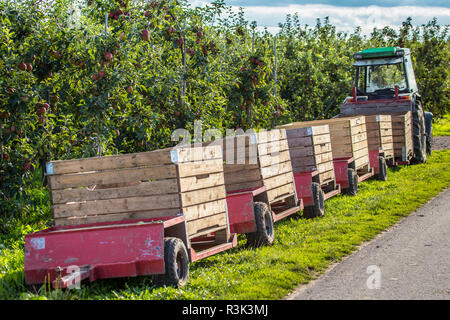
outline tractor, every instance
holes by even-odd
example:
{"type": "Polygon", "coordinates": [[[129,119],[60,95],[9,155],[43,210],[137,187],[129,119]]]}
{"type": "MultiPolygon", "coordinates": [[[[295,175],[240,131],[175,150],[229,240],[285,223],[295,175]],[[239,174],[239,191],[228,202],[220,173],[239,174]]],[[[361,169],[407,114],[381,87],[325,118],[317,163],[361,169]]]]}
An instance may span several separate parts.
{"type": "Polygon", "coordinates": [[[432,140],[432,124],[433,114],[429,112],[424,112],[422,97],[419,93],[414,73],[411,52],[409,48],[388,47],[366,49],[354,54],[355,80],[351,98],[347,97],[341,107],[341,116],[384,114],[394,114],[411,111],[412,117],[413,152],[412,160],[417,163],[426,163],[427,154],[431,154],[432,140]]]}

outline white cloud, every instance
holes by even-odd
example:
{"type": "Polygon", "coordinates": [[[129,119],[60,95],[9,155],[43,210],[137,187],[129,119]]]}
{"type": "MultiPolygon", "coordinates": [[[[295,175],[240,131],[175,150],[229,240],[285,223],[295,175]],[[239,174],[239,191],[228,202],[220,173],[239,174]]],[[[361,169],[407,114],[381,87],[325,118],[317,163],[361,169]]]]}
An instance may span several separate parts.
{"type": "MultiPolygon", "coordinates": [[[[343,31],[352,32],[356,26],[360,26],[363,33],[367,34],[371,32],[375,27],[380,28],[387,26],[394,28],[400,27],[402,22],[411,17],[414,25],[419,25],[424,24],[436,17],[441,25],[450,25],[450,8],[440,7],[407,6],[387,7],[376,6],[356,7],[348,7],[328,5],[317,5],[313,4],[299,5],[294,4],[285,6],[249,6],[245,7],[245,16],[250,21],[256,20],[259,26],[266,26],[270,31],[275,32],[278,30],[278,23],[284,22],[287,14],[299,14],[301,24],[316,25],[316,18],[324,18],[328,16],[331,24],[335,25],[338,31],[343,31]]],[[[200,0],[192,0],[191,3],[195,6],[202,6],[208,2],[200,0]]],[[[240,8],[237,6],[232,6],[233,10],[237,12],[240,8]]]]}

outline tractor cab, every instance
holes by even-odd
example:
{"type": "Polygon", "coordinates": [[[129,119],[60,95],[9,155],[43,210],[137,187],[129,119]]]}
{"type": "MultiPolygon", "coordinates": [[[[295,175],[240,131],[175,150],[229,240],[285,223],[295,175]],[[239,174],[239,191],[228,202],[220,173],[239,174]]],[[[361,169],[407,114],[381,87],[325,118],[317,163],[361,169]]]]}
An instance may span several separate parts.
{"type": "Polygon", "coordinates": [[[412,133],[414,141],[414,159],[420,162],[426,162],[426,153],[431,154],[432,132],[432,121],[433,115],[429,112],[425,112],[422,103],[422,99],[419,93],[414,73],[410,48],[386,47],[384,48],[372,48],[363,50],[354,54],[355,80],[352,90],[352,96],[346,98],[340,108],[341,116],[385,114],[395,114],[411,112],[412,116],[412,133]]]}
{"type": "MultiPolygon", "coordinates": [[[[363,50],[353,55],[356,62],[352,65],[356,68],[355,81],[353,91],[353,97],[346,98],[350,100],[355,99],[359,101],[392,99],[398,100],[399,99],[411,100],[411,96],[418,91],[412,63],[410,49],[404,48],[389,47],[387,48],[374,48],[363,50]]],[[[357,101],[347,101],[351,103],[357,101]]]]}

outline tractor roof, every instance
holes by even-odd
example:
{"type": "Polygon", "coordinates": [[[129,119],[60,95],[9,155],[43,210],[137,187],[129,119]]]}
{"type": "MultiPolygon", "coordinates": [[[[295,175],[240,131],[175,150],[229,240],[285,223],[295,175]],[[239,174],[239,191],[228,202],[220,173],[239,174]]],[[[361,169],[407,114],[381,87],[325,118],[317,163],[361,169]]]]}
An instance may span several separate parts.
{"type": "Polygon", "coordinates": [[[369,59],[383,58],[396,57],[400,57],[408,53],[409,53],[409,49],[405,48],[391,47],[385,47],[383,48],[372,48],[366,49],[356,53],[354,56],[354,60],[369,59]]]}

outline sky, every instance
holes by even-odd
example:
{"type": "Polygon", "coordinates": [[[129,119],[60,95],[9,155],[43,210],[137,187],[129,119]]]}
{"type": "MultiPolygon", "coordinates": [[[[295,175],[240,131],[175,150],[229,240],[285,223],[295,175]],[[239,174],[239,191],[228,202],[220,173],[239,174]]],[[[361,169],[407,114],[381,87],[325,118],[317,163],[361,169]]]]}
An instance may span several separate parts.
{"type": "MultiPolygon", "coordinates": [[[[303,0],[226,0],[226,4],[237,11],[239,7],[244,7],[247,20],[257,22],[259,27],[266,27],[275,34],[279,29],[277,23],[284,22],[287,14],[299,13],[301,25],[315,25],[317,18],[329,17],[331,24],[335,25],[338,31],[352,32],[357,26],[361,27],[364,34],[370,34],[375,27],[380,28],[387,26],[397,29],[410,15],[413,25],[422,25],[436,17],[440,25],[450,25],[450,0],[399,0],[395,1],[389,0],[371,0],[367,1],[349,0],[340,1],[326,0],[313,1],[303,0]]],[[[194,6],[200,6],[214,1],[212,0],[187,0],[194,6]]]]}

